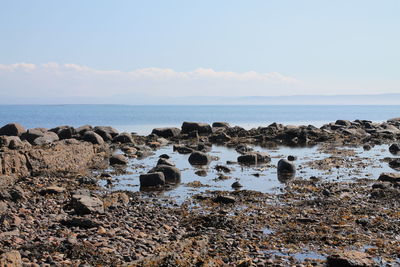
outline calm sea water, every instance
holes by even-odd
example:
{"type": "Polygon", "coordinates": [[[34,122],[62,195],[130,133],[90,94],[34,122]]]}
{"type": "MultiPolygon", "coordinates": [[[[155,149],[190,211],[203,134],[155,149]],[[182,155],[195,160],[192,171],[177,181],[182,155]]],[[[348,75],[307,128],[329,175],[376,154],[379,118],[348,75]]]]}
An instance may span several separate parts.
{"type": "Polygon", "coordinates": [[[224,121],[247,128],[255,127],[276,122],[295,125],[308,124],[319,126],[327,122],[335,121],[337,119],[366,119],[374,121],[383,121],[395,117],[400,117],[400,106],[299,106],[286,106],[280,105],[262,106],[147,106],[111,105],[0,105],[0,125],[12,122],[19,122],[27,128],[40,127],[50,128],[61,125],[70,125],[76,127],[86,124],[94,125],[110,125],[122,131],[136,132],[140,134],[149,134],[154,127],[174,126],[180,127],[183,121],[194,121],[211,123],[217,121],[224,121]]]}

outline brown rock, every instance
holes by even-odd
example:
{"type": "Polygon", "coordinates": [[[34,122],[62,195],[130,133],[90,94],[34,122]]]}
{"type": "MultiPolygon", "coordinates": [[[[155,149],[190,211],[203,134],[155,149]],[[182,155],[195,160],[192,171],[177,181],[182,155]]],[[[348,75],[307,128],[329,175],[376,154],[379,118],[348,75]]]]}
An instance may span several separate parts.
{"type": "Polygon", "coordinates": [[[345,252],[340,252],[336,254],[328,256],[327,261],[327,266],[330,267],[342,266],[345,267],[367,267],[378,266],[368,254],[362,252],[356,251],[343,251],[345,252]]]}
{"type": "Polygon", "coordinates": [[[22,266],[22,261],[20,253],[17,251],[14,250],[9,252],[3,253],[0,257],[0,267],[17,267],[22,266]]]}
{"type": "Polygon", "coordinates": [[[383,173],[379,176],[378,180],[386,182],[400,182],[400,173],[383,173]]]}
{"type": "Polygon", "coordinates": [[[25,132],[25,128],[21,125],[17,123],[10,123],[0,128],[0,135],[15,136],[19,136],[23,133],[25,132]]]}

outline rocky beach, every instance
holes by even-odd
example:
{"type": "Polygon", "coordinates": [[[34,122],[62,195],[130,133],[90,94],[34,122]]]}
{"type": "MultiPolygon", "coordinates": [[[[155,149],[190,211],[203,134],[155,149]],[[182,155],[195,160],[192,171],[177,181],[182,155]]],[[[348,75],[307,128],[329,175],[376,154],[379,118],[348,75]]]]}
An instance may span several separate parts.
{"type": "Polygon", "coordinates": [[[10,123],[0,127],[0,266],[400,266],[400,117],[383,122],[338,120],[320,127],[284,125],[277,123],[248,130],[225,122],[204,123],[183,122],[180,128],[156,128],[147,136],[123,132],[108,126],[60,126],[52,129],[38,128],[26,129],[18,123],[10,123]]]}

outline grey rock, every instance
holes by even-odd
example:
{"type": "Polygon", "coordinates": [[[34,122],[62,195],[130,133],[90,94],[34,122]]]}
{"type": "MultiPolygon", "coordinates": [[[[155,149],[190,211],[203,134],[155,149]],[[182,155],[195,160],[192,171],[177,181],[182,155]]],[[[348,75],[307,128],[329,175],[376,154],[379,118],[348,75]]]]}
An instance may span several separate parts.
{"type": "Polygon", "coordinates": [[[99,198],[85,195],[73,195],[72,200],[72,206],[76,213],[79,215],[98,213],[104,213],[104,207],[103,203],[99,198]]]}
{"type": "Polygon", "coordinates": [[[149,173],[140,175],[140,186],[143,187],[148,187],[163,186],[165,183],[165,178],[163,173],[161,172],[156,172],[154,173],[149,173]]]}
{"type": "Polygon", "coordinates": [[[124,155],[118,154],[116,155],[111,156],[110,160],[110,164],[113,165],[126,165],[128,164],[128,160],[124,155]]]}
{"type": "Polygon", "coordinates": [[[183,122],[182,127],[181,125],[182,133],[186,133],[186,134],[191,132],[196,131],[200,134],[208,134],[212,133],[212,129],[210,125],[206,123],[190,122],[183,122]]]}
{"type": "Polygon", "coordinates": [[[126,132],[122,132],[124,133],[121,133],[114,137],[112,141],[114,143],[133,143],[133,139],[131,134],[126,132]]]}
{"type": "Polygon", "coordinates": [[[152,130],[152,134],[154,134],[161,137],[167,138],[176,137],[180,135],[181,131],[179,128],[171,127],[167,127],[169,128],[156,128],[152,130]]]}
{"type": "Polygon", "coordinates": [[[169,183],[179,183],[181,179],[181,173],[179,169],[178,168],[166,165],[157,165],[157,166],[150,170],[149,173],[151,173],[162,172],[164,175],[165,181],[169,183]]]}
{"type": "Polygon", "coordinates": [[[211,157],[205,153],[197,151],[194,151],[189,157],[189,163],[193,165],[208,165],[211,161],[211,157]]]}
{"type": "Polygon", "coordinates": [[[102,137],[96,133],[92,131],[86,131],[83,136],[82,139],[85,141],[89,142],[93,144],[98,144],[100,145],[104,143],[104,141],[102,137]]]}
{"type": "Polygon", "coordinates": [[[245,164],[258,164],[270,162],[271,160],[270,156],[268,154],[259,152],[249,152],[242,155],[237,158],[238,163],[245,164]]]}

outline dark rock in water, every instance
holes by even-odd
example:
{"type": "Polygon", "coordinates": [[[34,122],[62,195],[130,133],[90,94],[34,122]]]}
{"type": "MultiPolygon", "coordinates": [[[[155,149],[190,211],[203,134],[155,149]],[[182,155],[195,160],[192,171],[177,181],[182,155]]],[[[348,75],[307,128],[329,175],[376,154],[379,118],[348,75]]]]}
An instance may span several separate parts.
{"type": "Polygon", "coordinates": [[[100,145],[104,143],[104,141],[102,137],[96,133],[92,131],[86,131],[83,136],[82,139],[85,141],[89,142],[93,144],[98,144],[100,145]]]}
{"type": "Polygon", "coordinates": [[[159,158],[158,163],[157,161],[157,166],[160,165],[165,165],[175,167],[175,164],[170,160],[163,158],[159,158]]]}
{"type": "Polygon", "coordinates": [[[230,173],[231,171],[231,169],[225,166],[221,165],[217,165],[215,166],[215,170],[219,171],[217,172],[221,172],[221,171],[225,173],[230,173]]]}
{"type": "Polygon", "coordinates": [[[89,131],[93,131],[93,129],[91,125],[84,125],[82,126],[81,126],[75,129],[76,133],[82,136],[86,133],[85,132],[89,131]]]}
{"type": "Polygon", "coordinates": [[[295,165],[287,160],[286,159],[282,159],[278,161],[277,168],[277,172],[280,173],[295,173],[296,171],[295,165]]]}
{"type": "Polygon", "coordinates": [[[227,204],[231,204],[236,202],[235,198],[230,196],[218,196],[212,200],[215,201],[213,202],[227,204]]]}
{"type": "Polygon", "coordinates": [[[240,144],[242,145],[238,145],[235,150],[237,150],[235,151],[241,154],[245,154],[245,153],[253,151],[253,148],[250,147],[246,145],[240,144]]]}
{"type": "Polygon", "coordinates": [[[344,126],[351,126],[351,122],[347,120],[338,120],[334,123],[337,125],[344,126]]]}
{"type": "Polygon", "coordinates": [[[43,135],[33,140],[32,144],[35,145],[42,145],[49,144],[55,141],[59,140],[59,138],[57,134],[53,132],[45,132],[43,135]]]}
{"type": "Polygon", "coordinates": [[[389,166],[394,169],[399,169],[400,167],[400,158],[395,158],[397,159],[394,159],[389,162],[389,166]]]}
{"type": "Polygon", "coordinates": [[[161,137],[167,138],[176,137],[180,135],[181,131],[179,128],[171,127],[167,128],[156,128],[152,130],[152,134],[154,134],[161,137]]]}
{"type": "Polygon", "coordinates": [[[31,128],[33,129],[28,129],[26,132],[21,135],[21,140],[26,140],[30,143],[33,144],[34,140],[37,138],[42,137],[48,132],[47,129],[43,128],[31,128]]]}
{"type": "Polygon", "coordinates": [[[167,165],[157,165],[157,166],[150,170],[149,173],[155,173],[160,172],[164,174],[165,181],[169,183],[179,183],[181,179],[181,173],[179,169],[178,168],[167,165]]]}
{"type": "Polygon", "coordinates": [[[393,154],[397,154],[400,150],[400,145],[396,143],[392,144],[389,148],[389,151],[393,154]]]}
{"type": "Polygon", "coordinates": [[[97,213],[104,213],[104,206],[102,201],[98,198],[85,195],[75,195],[77,194],[73,195],[71,203],[74,210],[75,210],[76,214],[81,215],[97,213]]]}
{"type": "Polygon", "coordinates": [[[342,267],[340,266],[347,267],[373,267],[378,266],[372,258],[371,256],[363,252],[349,250],[347,251],[339,252],[334,254],[327,257],[327,266],[330,267],[342,267]]]}
{"type": "Polygon", "coordinates": [[[100,226],[100,223],[94,220],[89,218],[79,217],[75,217],[71,218],[63,220],[60,221],[61,224],[67,227],[73,227],[88,228],[92,228],[100,226]]]}
{"type": "Polygon", "coordinates": [[[13,136],[20,136],[25,132],[25,128],[21,125],[17,123],[9,123],[0,128],[0,135],[13,136]]]}
{"type": "Polygon", "coordinates": [[[182,133],[186,133],[186,134],[191,132],[196,131],[200,134],[208,134],[212,133],[212,129],[210,125],[206,123],[190,122],[183,122],[181,129],[182,129],[182,133]]]}
{"type": "Polygon", "coordinates": [[[115,129],[113,127],[107,126],[97,126],[94,128],[94,132],[98,134],[102,137],[104,141],[111,141],[114,137],[118,135],[119,132],[115,129]]]}
{"type": "Polygon", "coordinates": [[[288,161],[293,161],[297,160],[297,157],[295,156],[289,155],[287,158],[288,161]]]}
{"type": "Polygon", "coordinates": [[[202,177],[206,177],[207,175],[207,171],[205,170],[199,170],[195,172],[195,174],[202,177]]]}
{"type": "Polygon", "coordinates": [[[378,180],[385,182],[394,182],[396,183],[400,182],[400,173],[383,173],[379,176],[378,180]]]}
{"type": "Polygon", "coordinates": [[[242,155],[237,158],[238,163],[243,164],[258,164],[270,162],[271,160],[270,156],[268,154],[259,152],[249,152],[247,153],[242,155]]]}
{"type": "Polygon", "coordinates": [[[115,143],[133,143],[133,139],[131,134],[126,132],[122,132],[124,133],[119,134],[113,138],[112,142],[115,143]]]}
{"type": "Polygon", "coordinates": [[[181,154],[189,154],[193,152],[194,151],[193,149],[188,147],[184,145],[182,145],[176,144],[178,145],[173,145],[173,151],[176,151],[181,154]]]}
{"type": "Polygon", "coordinates": [[[364,146],[363,144],[363,149],[366,151],[368,151],[372,149],[371,145],[367,144],[365,144],[364,146]]]}
{"type": "Polygon", "coordinates": [[[159,158],[168,159],[170,158],[170,156],[166,154],[163,154],[159,156],[159,158]]]}
{"type": "Polygon", "coordinates": [[[237,181],[235,182],[230,186],[233,188],[237,189],[243,187],[241,183],[237,181]]]}
{"type": "Polygon", "coordinates": [[[121,154],[117,154],[119,155],[115,155],[111,156],[110,161],[110,165],[127,165],[128,163],[128,159],[123,155],[121,154]]]}
{"type": "Polygon", "coordinates": [[[165,183],[165,178],[163,173],[161,172],[156,172],[154,173],[149,173],[140,175],[140,186],[143,187],[148,187],[163,186],[165,183]]]}
{"type": "Polygon", "coordinates": [[[212,127],[225,128],[230,128],[230,124],[226,122],[214,122],[212,125],[212,127]]]}
{"type": "Polygon", "coordinates": [[[193,165],[208,165],[211,161],[211,157],[205,153],[196,151],[189,156],[189,163],[193,165]]]}

